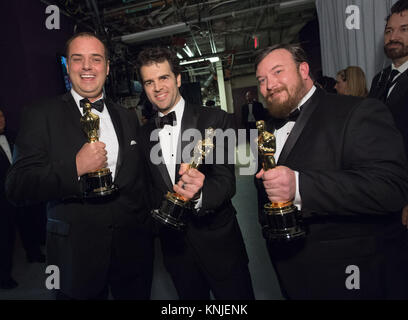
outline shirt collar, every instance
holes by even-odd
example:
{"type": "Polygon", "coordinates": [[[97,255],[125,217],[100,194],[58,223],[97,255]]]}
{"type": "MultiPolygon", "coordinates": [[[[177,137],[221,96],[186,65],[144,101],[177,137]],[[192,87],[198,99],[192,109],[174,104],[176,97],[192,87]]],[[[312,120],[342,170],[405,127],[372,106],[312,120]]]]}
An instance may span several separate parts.
{"type": "Polygon", "coordinates": [[[401,73],[405,72],[408,68],[408,59],[407,61],[397,68],[396,68],[394,64],[392,62],[392,70],[396,69],[397,70],[401,73]]]}
{"type": "Polygon", "coordinates": [[[291,112],[292,112],[296,109],[298,109],[309,100],[316,90],[316,86],[314,84],[309,91],[307,93],[301,100],[297,106],[298,107],[294,108],[291,112]]]}
{"type": "MultiPolygon", "coordinates": [[[[185,106],[185,101],[182,96],[179,101],[169,112],[170,112],[174,111],[176,114],[176,120],[179,124],[182,118],[185,106]]],[[[163,113],[159,111],[158,114],[159,117],[163,117],[164,115],[163,113]]]]}

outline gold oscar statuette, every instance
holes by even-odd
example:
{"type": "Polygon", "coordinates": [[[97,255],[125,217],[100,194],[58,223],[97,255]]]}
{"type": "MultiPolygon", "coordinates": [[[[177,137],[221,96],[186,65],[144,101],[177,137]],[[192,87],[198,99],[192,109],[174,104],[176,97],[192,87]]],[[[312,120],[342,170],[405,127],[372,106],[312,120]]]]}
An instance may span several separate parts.
{"type": "MultiPolygon", "coordinates": [[[[186,212],[192,210],[193,206],[193,202],[185,198],[177,193],[167,192],[164,198],[164,200],[160,208],[152,211],[152,215],[156,220],[165,225],[177,230],[183,230],[185,226],[185,220],[186,212]]],[[[198,142],[194,149],[192,158],[187,169],[193,168],[197,169],[202,163],[206,156],[210,153],[214,146],[213,141],[215,133],[214,128],[209,128],[205,130],[205,139],[198,142]]]]}
{"type": "MultiPolygon", "coordinates": [[[[106,196],[115,193],[118,189],[113,183],[112,175],[109,168],[103,168],[94,172],[88,173],[80,177],[83,184],[83,194],[85,198],[94,198],[106,196]]],[[[88,138],[88,142],[91,143],[98,141],[99,135],[99,125],[100,121],[99,116],[91,112],[92,105],[88,102],[85,102],[83,106],[84,113],[80,120],[81,125],[88,138]]]]}
{"type": "MultiPolygon", "coordinates": [[[[293,203],[291,200],[286,202],[269,202],[264,205],[264,211],[269,229],[268,236],[272,241],[289,241],[301,238],[303,238],[306,234],[302,224],[302,218],[301,213],[293,203]]],[[[276,151],[276,140],[274,135],[266,130],[264,120],[255,122],[259,133],[257,140],[259,154],[262,164],[262,168],[266,171],[275,168],[276,166],[274,155],[276,151]]]]}

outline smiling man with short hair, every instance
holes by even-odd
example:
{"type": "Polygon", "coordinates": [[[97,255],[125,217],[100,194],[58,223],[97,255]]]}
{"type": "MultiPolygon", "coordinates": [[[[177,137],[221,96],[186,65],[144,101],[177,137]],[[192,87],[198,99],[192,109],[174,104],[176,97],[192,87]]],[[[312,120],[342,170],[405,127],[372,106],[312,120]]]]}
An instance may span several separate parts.
{"type": "Polygon", "coordinates": [[[153,255],[153,240],[145,186],[146,182],[143,158],[138,142],[138,122],[135,113],[116,104],[104,95],[103,87],[110,68],[106,48],[100,38],[91,33],[78,33],[67,42],[67,69],[73,86],[71,91],[61,96],[45,100],[26,108],[23,113],[21,129],[16,141],[16,158],[7,178],[7,195],[16,204],[47,202],[47,264],[59,267],[61,289],[56,291],[56,299],[107,299],[110,291],[114,299],[149,299],[151,290],[153,255]],[[110,169],[114,183],[119,191],[111,196],[89,199],[83,197],[84,185],[80,184],[83,175],[106,167],[110,169]],[[84,99],[96,104],[92,106],[92,112],[99,117],[99,141],[90,143],[80,123],[84,99]]]}

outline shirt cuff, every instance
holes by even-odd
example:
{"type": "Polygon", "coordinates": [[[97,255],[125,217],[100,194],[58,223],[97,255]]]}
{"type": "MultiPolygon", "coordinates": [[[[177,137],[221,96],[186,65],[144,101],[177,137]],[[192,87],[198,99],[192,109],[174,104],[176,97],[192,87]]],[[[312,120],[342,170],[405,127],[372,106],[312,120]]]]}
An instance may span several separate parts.
{"type": "Polygon", "coordinates": [[[296,192],[295,197],[293,203],[298,209],[299,210],[301,210],[302,205],[301,200],[299,189],[299,173],[298,171],[294,171],[295,175],[296,183],[296,192]]]}
{"type": "Polygon", "coordinates": [[[194,209],[198,210],[201,209],[202,205],[202,191],[200,191],[200,195],[198,199],[197,199],[195,204],[194,209]]]}

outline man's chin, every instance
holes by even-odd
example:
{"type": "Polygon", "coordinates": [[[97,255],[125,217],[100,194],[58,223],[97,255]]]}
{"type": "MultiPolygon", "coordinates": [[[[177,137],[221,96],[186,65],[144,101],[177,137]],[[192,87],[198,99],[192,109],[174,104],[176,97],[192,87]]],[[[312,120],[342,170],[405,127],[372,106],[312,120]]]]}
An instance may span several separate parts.
{"type": "Polygon", "coordinates": [[[165,114],[172,109],[172,107],[167,105],[162,105],[164,106],[158,105],[156,103],[156,105],[158,109],[161,113],[165,114]]]}
{"type": "Polygon", "coordinates": [[[400,59],[408,56],[408,54],[405,52],[400,48],[394,48],[392,49],[388,49],[384,50],[387,57],[392,60],[396,59],[400,59]]]}
{"type": "Polygon", "coordinates": [[[290,109],[287,105],[286,103],[276,103],[272,104],[268,103],[267,107],[269,112],[272,117],[280,119],[286,118],[289,115],[290,109]]]}

